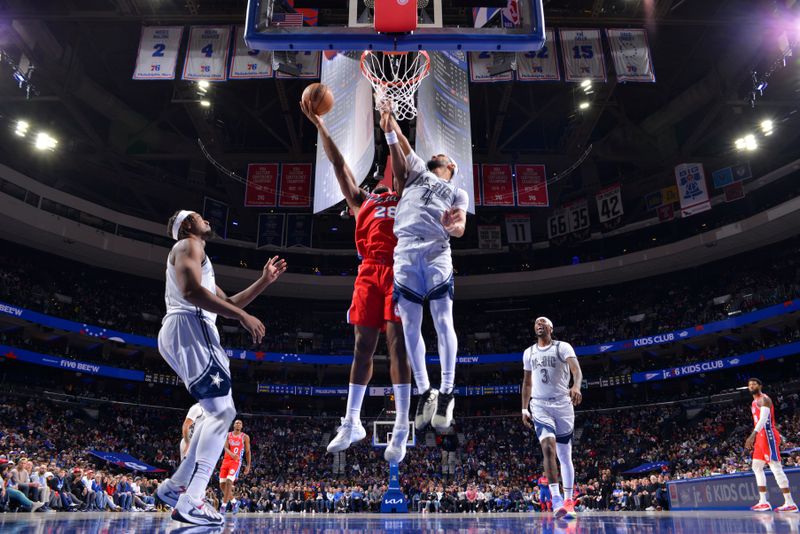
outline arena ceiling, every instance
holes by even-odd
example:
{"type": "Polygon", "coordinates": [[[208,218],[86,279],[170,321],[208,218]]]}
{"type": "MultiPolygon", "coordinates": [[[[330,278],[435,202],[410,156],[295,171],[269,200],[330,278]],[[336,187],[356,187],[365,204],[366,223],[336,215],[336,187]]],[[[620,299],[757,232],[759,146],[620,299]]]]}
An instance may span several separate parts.
{"type": "MultiPolygon", "coordinates": [[[[209,167],[195,141],[201,137],[217,159],[240,174],[253,161],[313,161],[316,135],[296,106],[306,80],[219,83],[213,87],[213,108],[204,111],[194,100],[192,83],[181,81],[144,82],[131,80],[141,24],[243,23],[246,0],[0,0],[0,46],[12,59],[24,52],[36,67],[32,79],[36,92],[28,98],[13,79],[8,63],[0,66],[0,110],[2,125],[1,161],[63,190],[139,216],[161,220],[187,197],[200,198],[204,194],[231,199],[232,209],[241,211],[242,186],[209,167]],[[41,154],[23,148],[12,135],[11,124],[20,118],[48,128],[61,141],[55,153],[41,154]]],[[[734,158],[733,137],[766,116],[790,118],[799,104],[800,74],[797,68],[775,72],[768,90],[753,109],[747,101],[753,87],[752,71],[764,72],[778,55],[777,30],[791,15],[800,21],[798,6],[775,11],[784,0],[544,0],[548,27],[648,27],[657,80],[656,84],[621,84],[609,68],[609,83],[597,84],[592,107],[586,113],[576,111],[581,88],[567,83],[492,83],[471,85],[472,131],[476,162],[545,162],[552,173],[568,168],[591,146],[587,160],[555,192],[561,199],[621,179],[628,197],[639,197],[671,181],[672,165],[688,160],[726,164],[734,158]]],[[[795,123],[759,151],[758,157],[783,161],[798,141],[800,130],[795,123]]]]}

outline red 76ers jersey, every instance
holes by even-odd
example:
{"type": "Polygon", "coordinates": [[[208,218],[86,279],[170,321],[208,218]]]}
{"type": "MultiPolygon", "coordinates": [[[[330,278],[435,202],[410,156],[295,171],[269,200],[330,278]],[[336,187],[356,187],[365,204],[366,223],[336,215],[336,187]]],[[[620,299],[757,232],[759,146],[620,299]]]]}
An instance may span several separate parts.
{"type": "Polygon", "coordinates": [[[245,434],[243,432],[236,436],[233,432],[229,432],[227,439],[227,447],[234,454],[235,459],[230,458],[230,456],[226,454],[224,459],[236,462],[241,461],[244,454],[244,438],[245,434]]]}
{"type": "Polygon", "coordinates": [[[357,251],[361,259],[383,259],[391,261],[397,241],[393,231],[397,207],[400,197],[396,193],[388,192],[375,195],[368,193],[358,212],[356,223],[355,238],[357,251]]]}

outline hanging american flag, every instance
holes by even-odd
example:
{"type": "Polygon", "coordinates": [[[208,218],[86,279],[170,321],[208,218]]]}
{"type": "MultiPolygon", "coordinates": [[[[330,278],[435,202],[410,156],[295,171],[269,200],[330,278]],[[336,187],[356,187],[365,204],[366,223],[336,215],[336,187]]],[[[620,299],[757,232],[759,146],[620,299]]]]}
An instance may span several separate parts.
{"type": "Polygon", "coordinates": [[[271,26],[278,27],[299,27],[303,26],[303,13],[284,13],[274,13],[271,22],[271,26]]]}

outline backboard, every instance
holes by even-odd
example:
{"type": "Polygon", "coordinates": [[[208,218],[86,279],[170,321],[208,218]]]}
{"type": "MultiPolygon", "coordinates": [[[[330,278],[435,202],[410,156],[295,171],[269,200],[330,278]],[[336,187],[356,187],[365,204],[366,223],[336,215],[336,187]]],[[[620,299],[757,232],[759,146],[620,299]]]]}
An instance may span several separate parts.
{"type": "MultiPolygon", "coordinates": [[[[316,3],[312,0],[305,0],[302,7],[324,7],[316,26],[295,26],[286,24],[286,13],[295,13],[286,0],[249,0],[246,17],[245,40],[251,49],[285,51],[289,50],[316,51],[372,50],[377,51],[413,51],[426,50],[518,52],[539,50],[544,43],[545,32],[542,0],[516,0],[514,16],[519,15],[519,25],[513,28],[495,27],[490,24],[479,28],[472,27],[472,11],[475,1],[443,0],[417,0],[417,30],[407,33],[378,33],[374,28],[374,0],[320,0],[316,3]]],[[[395,0],[403,6],[408,0],[395,0]]],[[[484,3],[496,4],[497,0],[488,0],[484,3]]]]}

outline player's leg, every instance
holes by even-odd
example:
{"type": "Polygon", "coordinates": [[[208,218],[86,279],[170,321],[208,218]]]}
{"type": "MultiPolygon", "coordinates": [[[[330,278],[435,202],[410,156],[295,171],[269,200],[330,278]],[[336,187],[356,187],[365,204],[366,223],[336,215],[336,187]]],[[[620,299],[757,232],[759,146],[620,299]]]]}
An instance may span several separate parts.
{"type": "Polygon", "coordinates": [[[573,496],[574,494],[574,478],[575,474],[572,456],[572,441],[574,429],[574,409],[571,403],[553,409],[556,416],[555,420],[556,424],[556,452],[558,459],[564,494],[565,503],[564,506],[566,518],[570,519],[575,517],[573,496]]]}
{"type": "Polygon", "coordinates": [[[390,375],[393,386],[396,416],[393,428],[392,440],[384,452],[385,460],[392,462],[399,462],[403,460],[406,450],[406,445],[409,428],[409,414],[411,390],[411,371],[406,354],[402,324],[389,319],[386,323],[386,337],[389,354],[390,366],[390,375]]]}
{"type": "Polygon", "coordinates": [[[441,243],[434,243],[427,252],[424,264],[425,270],[426,296],[429,301],[432,318],[437,335],[441,372],[441,379],[436,413],[432,419],[432,425],[439,430],[443,430],[452,425],[454,405],[454,397],[453,393],[458,344],[453,318],[454,283],[452,261],[449,248],[443,249],[441,243]]]}
{"type": "Polygon", "coordinates": [[[767,462],[755,455],[760,453],[758,445],[757,443],[751,465],[754,473],[759,495],[759,502],[750,509],[756,511],[771,511],[772,507],[767,498],[767,486],[766,475],[764,471],[767,462]]]}
{"type": "Polygon", "coordinates": [[[221,514],[225,514],[227,511],[227,507],[230,500],[228,488],[230,483],[228,477],[231,469],[229,464],[223,460],[220,470],[220,481],[219,481],[222,497],[219,509],[221,514]]]}
{"type": "Polygon", "coordinates": [[[564,515],[563,506],[564,502],[559,485],[559,472],[557,460],[556,439],[556,412],[548,406],[531,401],[530,408],[534,424],[534,428],[543,453],[543,470],[548,480],[548,486],[552,503],[552,510],[560,517],[564,515]]]}
{"type": "Polygon", "coordinates": [[[787,513],[798,513],[798,508],[794,501],[792,496],[788,478],[784,472],[780,457],[780,436],[769,427],[766,433],[768,447],[770,452],[769,461],[769,465],[778,486],[781,490],[785,501],[783,505],[776,508],[776,512],[787,513]]]}

